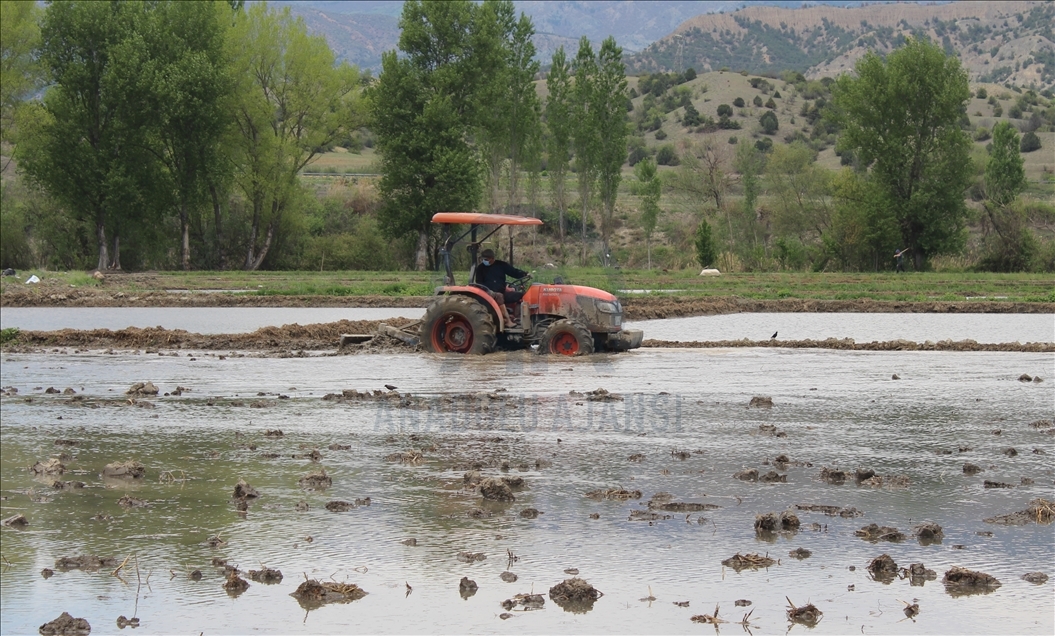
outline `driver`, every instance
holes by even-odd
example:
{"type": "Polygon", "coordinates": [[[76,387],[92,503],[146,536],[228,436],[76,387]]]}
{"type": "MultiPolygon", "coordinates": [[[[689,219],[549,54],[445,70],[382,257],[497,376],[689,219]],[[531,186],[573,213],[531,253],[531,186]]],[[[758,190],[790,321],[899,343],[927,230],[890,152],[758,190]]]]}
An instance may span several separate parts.
{"type": "Polygon", "coordinates": [[[527,272],[518,269],[503,260],[496,260],[494,251],[488,247],[481,254],[481,261],[475,272],[474,282],[487,288],[506,314],[505,318],[507,322],[513,323],[505,307],[520,302],[523,296],[523,292],[506,290],[506,277],[517,279],[527,277],[527,272]]]}

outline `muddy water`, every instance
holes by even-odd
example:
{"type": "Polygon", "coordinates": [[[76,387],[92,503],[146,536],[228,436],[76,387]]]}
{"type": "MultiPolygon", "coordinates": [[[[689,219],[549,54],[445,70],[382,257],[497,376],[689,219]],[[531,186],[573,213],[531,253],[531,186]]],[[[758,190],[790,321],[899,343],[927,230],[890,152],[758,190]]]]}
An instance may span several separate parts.
{"type": "Polygon", "coordinates": [[[756,633],[806,631],[787,622],[785,596],[825,612],[814,633],[1052,633],[1055,628],[1053,584],[1034,585],[1019,578],[1032,570],[1055,576],[1055,526],[996,526],[981,519],[1024,509],[1031,498],[1053,498],[1053,436],[1028,424],[1055,416],[1055,370],[1051,354],[658,349],[572,360],[504,353],[477,359],[398,355],[300,359],[82,354],[2,356],[2,384],[20,391],[2,399],[2,517],[25,513],[27,529],[2,528],[0,632],[29,634],[64,611],[89,620],[95,631],[113,632],[117,615],[140,617],[144,632],[267,633],[698,633],[712,628],[689,621],[720,606],[720,618],[739,621],[747,610],[756,633]],[[543,593],[566,577],[565,568],[572,568],[605,594],[587,614],[566,613],[547,596],[544,610],[501,616],[500,602],[519,593],[543,593]],[[305,577],[356,583],[370,594],[357,602],[306,611],[289,595],[305,577]],[[851,519],[798,510],[799,532],[759,539],[752,526],[756,514],[783,511],[797,503],[857,507],[865,516],[851,519]],[[523,477],[525,486],[512,504],[489,503],[463,485],[463,473],[476,461],[485,476],[523,477]],[[238,598],[227,596],[214,556],[243,569],[279,568],[286,578],[278,585],[254,584],[238,598]],[[886,584],[871,579],[864,566],[885,552],[901,566],[922,562],[939,576],[920,587],[898,579],[886,584]],[[1003,584],[990,594],[951,596],[939,579],[954,564],[987,572],[1003,584]],[[907,488],[830,485],[817,479],[822,466],[909,477],[907,488]],[[649,521],[627,520],[656,492],[720,508],[649,521]],[[61,556],[138,556],[118,573],[72,571],[41,577],[61,556]],[[59,492],[25,468],[64,451],[73,456],[62,479],[84,481],[85,489],[59,492]],[[342,403],[322,396],[345,389],[380,390],[387,382],[415,398],[342,403]],[[747,483],[731,477],[742,468],[767,472],[779,453],[804,464],[782,468],[788,483],[747,483]],[[131,457],[148,467],[143,481],[101,479],[103,465],[131,457]],[[738,552],[768,554],[779,562],[764,570],[736,572],[720,563],[738,552]],[[904,542],[871,544],[853,535],[867,523],[896,527],[910,536],[904,542]],[[126,399],[129,384],[151,379],[165,393],[186,386],[182,396],[126,399]],[[944,542],[924,547],[910,537],[912,527],[925,520],[943,526],[944,542]],[[597,501],[583,496],[590,490],[619,487],[643,491],[640,501],[597,501]],[[230,498],[239,477],[262,494],[240,515],[230,498]],[[334,480],[326,492],[302,490],[297,479],[322,467],[334,480]],[[567,392],[602,387],[624,399],[598,403],[567,392]],[[325,510],[326,502],[369,497],[372,504],[339,513],[325,510]],[[420,465],[385,461],[386,454],[424,448],[420,465]],[[463,601],[457,587],[463,575],[477,581],[479,592],[463,601]],[[149,502],[146,508],[122,508],[116,501],[127,494],[149,502]],[[456,558],[461,551],[483,552],[487,560],[467,565],[456,558]],[[904,618],[902,600],[920,604],[915,621],[904,618]],[[754,396],[772,397],[773,408],[748,408],[754,396]],[[455,398],[469,389],[494,394],[471,401],[455,398]],[[74,389],[78,395],[44,395],[48,386],[74,389]],[[985,473],[964,476],[964,461],[984,467],[985,473]],[[787,556],[799,546],[814,553],[803,561],[787,556]],[[544,513],[532,520],[518,516],[528,506],[544,513]],[[1042,376],[1043,383],[1019,382],[1022,373],[1042,376]],[[506,569],[519,575],[513,584],[498,579],[506,569]],[[760,432],[761,425],[774,425],[782,438],[760,432]],[[202,543],[214,535],[227,543],[215,548],[202,543]],[[984,489],[986,479],[1016,487],[984,489]],[[57,438],[77,441],[68,449],[54,445],[57,438]],[[283,438],[264,437],[267,429],[282,429],[283,438]],[[303,456],[314,448],[322,455],[317,463],[303,456]],[[492,516],[471,518],[473,508],[492,516]]]}

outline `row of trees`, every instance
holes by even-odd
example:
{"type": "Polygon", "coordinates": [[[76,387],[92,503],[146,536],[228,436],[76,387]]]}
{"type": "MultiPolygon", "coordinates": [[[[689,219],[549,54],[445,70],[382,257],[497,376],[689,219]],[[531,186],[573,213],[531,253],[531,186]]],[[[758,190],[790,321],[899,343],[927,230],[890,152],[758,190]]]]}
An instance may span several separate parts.
{"type": "Polygon", "coordinates": [[[291,209],[304,194],[297,175],[324,147],[362,125],[366,116],[357,69],[336,62],[324,39],[309,35],[301,22],[260,2],[244,8],[241,2],[129,2],[57,2],[49,4],[37,21],[35,2],[12,3],[15,15],[5,15],[4,23],[24,34],[21,55],[9,54],[5,37],[4,87],[11,76],[25,80],[4,94],[4,137],[15,144],[14,157],[23,176],[51,196],[75,227],[88,227],[94,236],[98,269],[120,268],[122,244],[135,252],[137,263],[163,261],[176,235],[179,266],[259,269],[278,239],[291,209]],[[41,86],[47,86],[40,101],[22,101],[41,86]]]}

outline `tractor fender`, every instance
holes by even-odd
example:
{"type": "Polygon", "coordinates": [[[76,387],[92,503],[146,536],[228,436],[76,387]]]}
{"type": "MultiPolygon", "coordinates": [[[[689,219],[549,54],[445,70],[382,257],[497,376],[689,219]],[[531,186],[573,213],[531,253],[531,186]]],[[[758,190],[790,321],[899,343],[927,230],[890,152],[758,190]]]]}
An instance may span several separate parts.
{"type": "Polygon", "coordinates": [[[489,308],[491,312],[499,333],[503,332],[505,328],[502,310],[494,299],[483,290],[477,287],[469,286],[444,286],[437,289],[437,295],[463,295],[473,297],[489,308]]]}

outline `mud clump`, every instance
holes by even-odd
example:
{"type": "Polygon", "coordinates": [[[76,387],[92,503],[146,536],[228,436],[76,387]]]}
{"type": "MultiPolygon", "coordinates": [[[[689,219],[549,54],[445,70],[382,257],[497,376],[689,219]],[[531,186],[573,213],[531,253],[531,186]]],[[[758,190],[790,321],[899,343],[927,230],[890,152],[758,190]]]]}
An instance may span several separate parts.
{"type": "Polygon", "coordinates": [[[767,568],[777,563],[774,559],[758,554],[743,554],[737,553],[734,556],[722,561],[722,565],[729,567],[738,573],[746,569],[756,570],[762,568],[767,568]]]}
{"type": "Polygon", "coordinates": [[[1027,582],[1039,585],[1044,583],[1048,581],[1049,577],[1045,574],[1041,572],[1031,572],[1024,574],[1021,578],[1027,582]]]}
{"type": "Polygon", "coordinates": [[[243,479],[240,479],[234,488],[233,497],[236,499],[243,499],[258,498],[260,495],[258,491],[243,479]]]}
{"type": "Polygon", "coordinates": [[[772,512],[756,516],[754,523],[754,528],[757,534],[761,534],[783,532],[796,532],[800,527],[800,521],[796,514],[789,511],[778,513],[772,512]]]}
{"type": "Polygon", "coordinates": [[[983,487],[986,489],[1014,488],[1013,484],[988,480],[983,481],[983,487]]]}
{"type": "Polygon", "coordinates": [[[544,608],[545,598],[540,594],[518,594],[513,597],[502,602],[501,606],[508,611],[512,611],[518,607],[523,611],[527,611],[540,610],[544,608]]]}
{"type": "Polygon", "coordinates": [[[662,502],[648,501],[648,509],[660,510],[668,512],[685,513],[706,511],[721,508],[717,504],[712,504],[693,502],[662,502]]]}
{"type": "Polygon", "coordinates": [[[846,481],[847,475],[845,471],[823,467],[820,473],[820,479],[830,484],[837,485],[841,485],[846,481]]]}
{"type": "Polygon", "coordinates": [[[87,485],[83,482],[79,481],[57,481],[52,482],[52,488],[58,490],[75,490],[82,489],[87,485]]]}
{"type": "Polygon", "coordinates": [[[965,463],[962,468],[963,474],[968,475],[974,475],[984,471],[981,467],[971,463],[965,463]]]}
{"type": "Polygon", "coordinates": [[[29,525],[29,522],[23,514],[17,514],[3,520],[2,525],[9,527],[23,528],[29,525]]]}
{"type": "Polygon", "coordinates": [[[899,571],[896,563],[888,554],[883,554],[871,560],[866,568],[875,580],[885,583],[889,583],[897,577],[899,571]]]}
{"type": "Polygon", "coordinates": [[[869,542],[874,543],[881,541],[899,542],[905,540],[905,535],[894,527],[879,526],[874,523],[855,531],[855,535],[869,542]]]}
{"type": "Polygon", "coordinates": [[[925,523],[915,527],[912,532],[921,545],[941,544],[943,537],[943,531],[941,526],[935,523],[925,523]]]}
{"type": "Polygon", "coordinates": [[[542,513],[536,509],[532,508],[527,508],[520,511],[519,516],[525,519],[535,519],[542,513]]]}
{"type": "Polygon", "coordinates": [[[503,502],[511,502],[515,501],[515,497],[509,484],[501,479],[489,478],[485,478],[480,483],[479,490],[482,497],[489,500],[503,502]]]}
{"type": "Polygon", "coordinates": [[[772,470],[758,477],[758,482],[763,483],[787,483],[787,474],[781,475],[772,470]]]}
{"type": "Polygon", "coordinates": [[[467,599],[472,596],[475,595],[478,590],[478,586],[476,582],[464,576],[459,583],[459,593],[463,599],[467,599]]]}
{"type": "Polygon", "coordinates": [[[267,429],[263,434],[265,438],[272,439],[282,439],[284,436],[284,432],[279,429],[267,429]]]}
{"type": "Polygon", "coordinates": [[[639,462],[644,461],[646,456],[640,453],[636,453],[629,456],[628,461],[635,462],[639,462]]]}
{"type": "Polygon", "coordinates": [[[145,467],[137,461],[133,460],[128,460],[123,462],[115,462],[107,465],[103,468],[102,475],[105,477],[113,477],[139,479],[144,477],[146,473],[145,467]]]}
{"type": "Polygon", "coordinates": [[[126,627],[130,627],[134,628],[139,627],[140,623],[140,619],[136,617],[129,619],[123,615],[120,615],[116,621],[118,628],[122,629],[126,627]]]}
{"type": "Polygon", "coordinates": [[[943,577],[942,581],[949,593],[955,595],[981,593],[987,593],[1001,586],[1000,582],[994,577],[986,573],[971,570],[954,565],[943,577]]]}
{"type": "Polygon", "coordinates": [[[801,547],[789,552],[789,556],[801,560],[811,557],[813,553],[809,550],[801,547]]]}
{"type": "Polygon", "coordinates": [[[345,603],[361,599],[368,594],[357,585],[353,584],[332,582],[320,582],[314,579],[303,581],[291,595],[296,598],[301,607],[307,609],[313,609],[329,603],[345,603]]]}
{"type": "Polygon", "coordinates": [[[507,571],[503,571],[498,577],[503,581],[509,583],[515,582],[518,580],[518,576],[514,573],[507,571]]]}
{"type": "Polygon", "coordinates": [[[648,510],[631,510],[628,520],[631,521],[648,521],[650,525],[654,524],[651,522],[672,519],[672,515],[659,513],[648,510]]]}
{"type": "Polygon", "coordinates": [[[303,488],[319,490],[329,488],[332,484],[332,478],[328,476],[324,469],[318,471],[314,471],[309,473],[298,480],[298,485],[303,488]]]}
{"type": "Polygon", "coordinates": [[[815,626],[823,616],[823,612],[811,603],[804,606],[795,607],[788,598],[790,608],[786,611],[788,619],[792,622],[811,627],[815,626]]]}
{"type": "Polygon", "coordinates": [[[153,383],[148,381],[149,382],[139,382],[135,383],[127,390],[125,394],[131,396],[155,396],[159,394],[159,389],[153,383]]]}
{"type": "Polygon", "coordinates": [[[1046,420],[1042,419],[1031,422],[1028,426],[1035,429],[1045,429],[1055,427],[1055,423],[1051,420],[1046,420]]]}
{"type": "Polygon", "coordinates": [[[118,566],[117,558],[109,557],[100,557],[93,555],[81,555],[77,557],[62,557],[56,560],[55,565],[56,570],[64,572],[72,570],[97,571],[103,568],[109,568],[118,566]]]}
{"type": "Polygon", "coordinates": [[[863,512],[854,507],[842,508],[837,506],[810,504],[795,504],[795,509],[803,511],[817,512],[821,512],[829,516],[839,516],[845,518],[853,518],[863,516],[863,512]]]}
{"type": "Polygon", "coordinates": [[[116,501],[118,505],[125,508],[137,508],[148,507],[149,503],[145,500],[136,497],[128,496],[123,496],[116,501]]]}
{"type": "Polygon", "coordinates": [[[757,469],[748,469],[739,471],[733,474],[733,477],[742,481],[753,482],[757,482],[758,480],[759,473],[757,469]]]}
{"type": "Polygon", "coordinates": [[[66,472],[66,467],[59,459],[51,458],[42,462],[38,461],[28,469],[33,475],[60,475],[66,472]]]}
{"type": "Polygon", "coordinates": [[[632,491],[620,488],[615,489],[600,489],[592,491],[586,493],[586,497],[597,500],[609,500],[624,501],[632,499],[640,499],[642,495],[641,490],[636,490],[632,491]]]}
{"type": "Polygon", "coordinates": [[[88,621],[83,618],[75,618],[67,612],[63,612],[59,617],[39,627],[39,633],[44,636],[85,636],[91,633],[91,627],[88,621]]]}
{"type": "Polygon", "coordinates": [[[549,589],[549,596],[552,601],[567,612],[578,613],[585,613],[593,609],[594,604],[603,594],[586,581],[577,577],[562,581],[549,589]]]}
{"type": "Polygon", "coordinates": [[[329,501],[325,506],[328,511],[335,512],[344,512],[364,506],[369,506],[371,502],[370,496],[362,499],[358,498],[352,502],[340,500],[329,501]]]}
{"type": "Polygon", "coordinates": [[[1030,500],[1028,509],[1012,513],[983,519],[984,522],[1002,525],[1024,525],[1030,523],[1051,523],[1055,518],[1055,502],[1040,498],[1030,500]]]}
{"type": "Polygon", "coordinates": [[[763,436],[782,438],[786,438],[788,434],[784,431],[778,430],[775,425],[766,424],[762,424],[758,426],[757,434],[763,436]]]}
{"type": "Polygon", "coordinates": [[[385,461],[409,464],[414,465],[420,465],[424,459],[423,451],[415,449],[410,450],[392,453],[384,457],[385,461]]]}
{"type": "Polygon", "coordinates": [[[255,582],[266,584],[275,584],[279,583],[284,579],[280,570],[265,567],[260,570],[248,570],[248,577],[255,582]]]}
{"type": "Polygon", "coordinates": [[[755,396],[751,398],[749,404],[749,408],[773,408],[773,401],[771,397],[761,396],[755,396]]]}
{"type": "Polygon", "coordinates": [[[903,578],[909,578],[911,586],[922,586],[926,581],[936,579],[937,576],[935,571],[925,567],[923,563],[915,563],[906,568],[901,568],[900,575],[903,578]]]}
{"type": "Polygon", "coordinates": [[[487,556],[483,553],[477,553],[466,551],[457,554],[457,560],[464,563],[473,563],[486,560],[487,556]]]}
{"type": "Polygon", "coordinates": [[[239,576],[236,571],[230,571],[222,587],[230,596],[237,596],[241,594],[249,588],[249,583],[239,576]]]}

